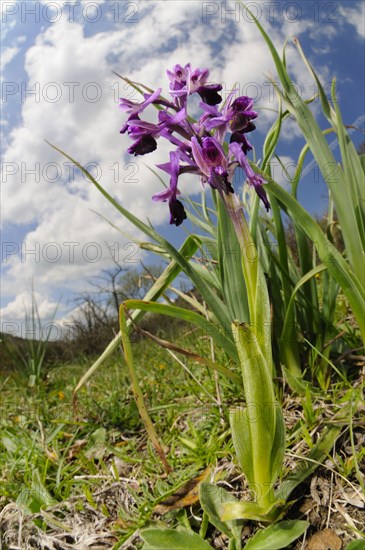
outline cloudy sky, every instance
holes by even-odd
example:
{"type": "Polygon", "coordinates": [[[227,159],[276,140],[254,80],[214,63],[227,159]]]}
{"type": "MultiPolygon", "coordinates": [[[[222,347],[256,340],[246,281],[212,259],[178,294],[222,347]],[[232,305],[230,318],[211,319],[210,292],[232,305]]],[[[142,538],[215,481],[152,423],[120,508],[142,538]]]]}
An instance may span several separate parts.
{"type": "MultiPolygon", "coordinates": [[[[273,71],[273,65],[266,46],[255,25],[238,2],[161,0],[122,1],[114,0],[2,0],[1,86],[2,90],[1,152],[2,158],[1,226],[2,233],[1,330],[17,333],[29,302],[33,283],[41,317],[48,319],[59,300],[58,319],[66,319],[74,306],[71,298],[88,288],[88,281],[111,263],[109,248],[125,266],[138,266],[143,256],[136,245],[101,219],[99,213],[125,232],[139,236],[67,160],[46,144],[47,140],[64,150],[90,169],[101,184],[128,209],[142,219],[148,218],[155,227],[176,244],[184,238],[187,226],[169,226],[166,204],[151,202],[151,195],[161,189],[161,184],[148,168],[168,160],[168,148],[162,142],[153,154],[137,159],[126,154],[129,138],[118,133],[124,118],[118,107],[118,98],[122,96],[137,99],[132,90],[114,75],[114,71],[154,88],[161,86],[167,95],[168,83],[165,70],[178,63],[210,68],[210,82],[223,82],[223,97],[235,86],[240,94],[254,97],[260,116],[252,140],[259,159],[265,133],[275,116],[275,102],[267,74],[273,71]]],[[[332,77],[337,78],[340,103],[346,123],[364,127],[364,4],[362,0],[314,1],[301,0],[290,2],[258,0],[246,2],[280,49],[287,37],[298,36],[305,52],[319,73],[328,92],[332,77]]],[[[300,192],[300,200],[311,212],[322,213],[326,205],[316,165],[308,160],[300,192]]],[[[303,142],[290,120],[284,129],[279,151],[284,164],[292,167],[303,142]]],[[[313,84],[296,51],[289,41],[288,67],[302,94],[308,97],[314,92],[313,84]]],[[[200,192],[199,182],[187,177],[180,189],[191,196],[200,192]]],[[[351,134],[357,146],[363,141],[363,134],[357,129],[351,134]]],[[[285,179],[278,165],[274,170],[274,177],[285,185],[285,179]]],[[[319,104],[313,108],[319,113],[319,104]]]]}

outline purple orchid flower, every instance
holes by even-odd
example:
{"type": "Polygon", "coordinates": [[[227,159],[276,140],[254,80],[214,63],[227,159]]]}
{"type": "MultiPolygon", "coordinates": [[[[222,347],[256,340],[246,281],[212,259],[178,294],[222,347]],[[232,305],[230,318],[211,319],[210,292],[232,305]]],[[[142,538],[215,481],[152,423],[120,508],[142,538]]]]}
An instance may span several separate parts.
{"type": "Polygon", "coordinates": [[[258,117],[258,113],[252,110],[253,103],[253,99],[246,96],[241,96],[235,100],[232,104],[230,108],[231,119],[230,124],[230,128],[233,133],[240,131],[241,132],[250,132],[255,129],[255,125],[250,121],[258,117]]]}
{"type": "Polygon", "coordinates": [[[168,70],[166,72],[170,81],[170,90],[177,91],[183,89],[186,83],[188,76],[187,72],[190,65],[189,63],[183,67],[178,64],[173,67],[172,71],[168,70]]]}
{"type": "MultiPolygon", "coordinates": [[[[170,134],[175,131],[187,139],[190,139],[191,127],[187,123],[187,115],[185,107],[176,113],[177,114],[172,115],[165,110],[160,110],[158,114],[159,125],[163,130],[167,130],[170,134]]],[[[165,131],[165,137],[169,137],[165,131]]]]}
{"type": "Polygon", "coordinates": [[[230,110],[230,106],[236,90],[232,90],[220,111],[216,105],[209,105],[203,102],[199,102],[199,107],[204,111],[204,115],[200,118],[199,123],[209,132],[214,129],[216,139],[221,143],[223,143],[226,132],[227,132],[229,123],[232,117],[230,110]]]}
{"type": "Polygon", "coordinates": [[[247,177],[249,184],[253,186],[257,194],[264,204],[267,211],[270,209],[270,204],[263,186],[264,181],[262,177],[254,173],[239,143],[234,142],[229,145],[229,150],[234,156],[237,160],[239,164],[244,171],[247,177]]]}
{"type": "Polygon", "coordinates": [[[191,147],[193,156],[196,163],[201,172],[202,180],[203,183],[207,182],[221,193],[235,192],[234,191],[228,179],[228,161],[222,147],[218,141],[212,137],[203,137],[201,140],[201,146],[195,135],[191,140],[191,147]]]}
{"type": "Polygon", "coordinates": [[[170,174],[170,187],[155,194],[152,198],[155,201],[169,202],[170,216],[170,224],[180,225],[187,217],[183,204],[176,197],[181,194],[177,187],[179,171],[179,165],[180,155],[178,150],[170,152],[170,161],[168,170],[170,174]]]}
{"type": "Polygon", "coordinates": [[[174,130],[179,131],[183,130],[181,124],[183,124],[186,118],[186,111],[183,109],[174,115],[170,115],[165,111],[159,111],[159,121],[158,125],[145,121],[140,120],[138,113],[135,118],[129,119],[126,123],[128,130],[128,134],[135,142],[127,150],[129,154],[139,155],[143,155],[154,151],[157,147],[157,139],[162,135],[168,139],[169,139],[169,134],[174,130]]]}
{"type": "Polygon", "coordinates": [[[257,117],[258,113],[252,110],[253,100],[245,95],[235,99],[232,104],[232,100],[235,90],[229,94],[229,95],[221,111],[215,106],[205,105],[202,103],[199,104],[200,108],[206,112],[201,118],[200,123],[205,127],[207,131],[211,131],[212,129],[216,129],[220,136],[224,135],[229,128],[234,135],[239,132],[246,133],[253,131],[256,127],[251,121],[257,117]]]}
{"type": "Polygon", "coordinates": [[[181,105],[185,105],[186,103],[187,96],[195,93],[199,94],[204,103],[211,105],[215,105],[221,102],[222,98],[218,92],[222,90],[222,86],[218,84],[207,84],[209,73],[209,69],[201,69],[197,68],[192,71],[190,62],[183,67],[180,65],[175,65],[172,71],[167,71],[167,74],[170,80],[170,94],[175,98],[180,101],[181,105]]]}
{"type": "Polygon", "coordinates": [[[144,121],[140,121],[138,114],[137,117],[127,121],[128,135],[135,141],[127,150],[129,154],[142,155],[152,152],[157,148],[157,144],[156,140],[160,135],[160,129],[157,125],[144,121]]]}
{"type": "Polygon", "coordinates": [[[222,86],[218,84],[206,84],[210,73],[208,69],[202,69],[202,70],[198,68],[193,71],[192,72],[189,64],[188,73],[189,77],[187,83],[188,96],[195,92],[199,94],[204,103],[211,105],[215,105],[220,103],[222,99],[218,92],[222,90],[222,86]]]}
{"type": "Polygon", "coordinates": [[[128,128],[128,122],[133,119],[137,119],[139,114],[144,111],[145,108],[152,103],[157,100],[160,95],[162,88],[158,88],[154,93],[150,94],[144,94],[145,101],[140,103],[136,103],[130,100],[124,98],[120,98],[120,102],[119,106],[121,110],[126,112],[129,116],[127,122],[125,123],[119,133],[125,133],[128,128]]]}
{"type": "Polygon", "coordinates": [[[246,137],[244,133],[243,133],[236,132],[231,135],[230,142],[231,143],[235,142],[240,144],[243,151],[246,156],[247,152],[253,149],[253,148],[251,144],[246,137]]]}

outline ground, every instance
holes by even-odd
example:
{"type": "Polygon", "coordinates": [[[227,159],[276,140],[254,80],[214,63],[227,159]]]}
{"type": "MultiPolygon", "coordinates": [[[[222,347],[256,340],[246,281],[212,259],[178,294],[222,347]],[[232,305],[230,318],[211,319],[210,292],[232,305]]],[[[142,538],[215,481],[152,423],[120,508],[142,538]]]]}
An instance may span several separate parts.
{"type": "MultiPolygon", "coordinates": [[[[173,473],[166,473],[148,440],[133,400],[125,367],[114,359],[81,390],[75,403],[72,392],[86,365],[70,365],[50,370],[45,379],[32,388],[10,373],[1,378],[3,406],[1,433],[2,452],[1,465],[0,531],[2,547],[9,550],[124,549],[141,549],[143,544],[138,531],[146,526],[174,527],[187,524],[198,532],[202,519],[197,483],[204,477],[231,492],[239,499],[251,499],[246,482],[238,466],[232,444],[228,421],[228,408],[241,403],[241,395],[232,382],[216,377],[198,365],[185,364],[189,372],[163,350],[136,345],[140,347],[139,372],[153,421],[163,442],[173,473]]],[[[363,386],[365,370],[355,365],[350,383],[330,385],[325,393],[319,389],[313,396],[298,396],[283,385],[282,398],[287,434],[287,447],[282,481],[306,463],[308,454],[327,429],[337,429],[331,448],[321,465],[313,463],[313,472],[291,493],[284,519],[306,519],[310,525],[305,535],[288,547],[293,550],[344,550],[349,542],[359,538],[365,521],[364,494],[365,444],[363,386]]],[[[227,548],[227,538],[210,525],[205,536],[215,550],[227,548]]],[[[243,528],[243,546],[262,525],[248,520],[243,528]]]]}

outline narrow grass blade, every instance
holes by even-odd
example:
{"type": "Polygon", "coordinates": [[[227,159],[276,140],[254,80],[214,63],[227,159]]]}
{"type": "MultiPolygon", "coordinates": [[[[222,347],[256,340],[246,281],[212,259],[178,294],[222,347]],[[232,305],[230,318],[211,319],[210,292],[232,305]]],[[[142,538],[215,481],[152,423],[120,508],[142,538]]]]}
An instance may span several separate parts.
{"type": "Polygon", "coordinates": [[[341,432],[341,426],[337,425],[330,425],[332,426],[325,427],[319,441],[314,446],[308,454],[288,476],[281,484],[275,495],[276,499],[287,501],[293,490],[312,474],[318,467],[328,456],[336,440],[341,432]],[[305,464],[303,467],[303,461],[305,464]]]}
{"type": "MultiPolygon", "coordinates": [[[[363,252],[364,247],[362,225],[359,221],[359,214],[356,205],[358,198],[353,199],[352,192],[351,173],[346,167],[346,161],[343,170],[336,161],[322,132],[306,102],[302,100],[289,76],[285,66],[279,56],[271,40],[259,22],[245,5],[246,10],[250,13],[266,42],[273,58],[277,72],[284,89],[283,93],[275,86],[292,115],[296,118],[297,123],[307,142],[318,165],[325,181],[332,194],[341,226],[346,246],[346,250],[350,264],[358,279],[362,278],[365,271],[365,258],[363,252]]],[[[339,133],[339,140],[341,144],[341,135],[344,131],[343,125],[339,121],[336,128],[339,133]]],[[[361,173],[361,186],[364,187],[365,179],[361,173]]]]}
{"type": "Polygon", "coordinates": [[[160,458],[164,468],[167,473],[170,473],[172,470],[168,463],[161,443],[160,442],[144,401],[143,393],[140,386],[136,370],[134,366],[133,352],[129,338],[124,304],[121,304],[119,317],[121,336],[125,359],[128,367],[134,396],[139,413],[147,431],[149,437],[154,447],[156,452],[160,458]]]}
{"type": "Polygon", "coordinates": [[[350,268],[346,261],[329,240],[328,240],[319,226],[299,203],[277,183],[271,179],[267,185],[270,190],[280,201],[289,215],[301,229],[305,232],[315,245],[320,259],[324,263],[331,274],[340,285],[348,299],[360,328],[363,338],[365,337],[365,321],[363,313],[365,310],[365,292],[360,282],[350,268]]]}
{"type": "Polygon", "coordinates": [[[164,348],[181,354],[195,362],[221,374],[235,382],[238,386],[242,386],[242,378],[228,368],[216,362],[212,361],[193,352],[191,352],[166,340],[160,338],[141,328],[137,328],[138,332],[150,338],[154,341],[160,346],[164,348]]]}
{"type": "Polygon", "coordinates": [[[296,333],[295,317],[294,313],[295,305],[295,301],[297,293],[305,283],[327,268],[323,263],[308,272],[305,276],[300,279],[294,288],[287,306],[283,328],[279,343],[280,346],[282,362],[285,367],[286,371],[290,373],[288,381],[291,386],[296,391],[300,388],[300,384],[302,380],[301,371],[297,349],[298,337],[296,333]],[[293,377],[296,382],[293,387],[293,377]]]}
{"type": "MultiPolygon", "coordinates": [[[[174,259],[165,269],[161,275],[146,294],[145,299],[147,301],[156,301],[172,283],[181,272],[181,268],[177,262],[174,259]]],[[[83,376],[78,383],[74,391],[74,396],[79,390],[93,374],[116,349],[121,342],[121,336],[120,331],[109,344],[104,351],[83,376]]],[[[197,244],[192,238],[188,237],[180,249],[180,253],[189,259],[197,250],[197,244]]],[[[137,322],[142,318],[145,313],[144,309],[132,312],[131,319],[126,320],[130,331],[132,329],[131,325],[131,321],[137,322]]]]}
{"type": "Polygon", "coordinates": [[[234,361],[238,360],[236,349],[232,340],[228,339],[224,333],[214,324],[201,315],[192,311],[174,306],[153,302],[148,302],[144,300],[127,300],[124,306],[128,309],[142,310],[165,315],[180,319],[201,327],[206,335],[211,336],[218,344],[234,361]]]}
{"type": "Polygon", "coordinates": [[[218,215],[219,219],[218,228],[218,248],[220,277],[223,295],[227,304],[231,321],[236,320],[240,322],[248,322],[250,318],[245,280],[244,280],[241,262],[241,252],[240,247],[232,221],[222,200],[218,200],[218,215]]]}

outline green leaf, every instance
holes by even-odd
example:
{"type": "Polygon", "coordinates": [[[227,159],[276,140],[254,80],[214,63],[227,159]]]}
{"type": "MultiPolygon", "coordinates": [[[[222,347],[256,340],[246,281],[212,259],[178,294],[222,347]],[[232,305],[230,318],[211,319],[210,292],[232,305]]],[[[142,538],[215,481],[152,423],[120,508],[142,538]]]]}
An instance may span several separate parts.
{"type": "Polygon", "coordinates": [[[42,507],[47,507],[55,505],[57,502],[50,494],[43,481],[37,468],[33,470],[31,487],[23,489],[18,496],[16,501],[17,505],[32,513],[38,513],[42,507]]]}
{"type": "MultiPolygon", "coordinates": [[[[341,426],[332,425],[325,428],[319,440],[310,451],[307,456],[303,458],[298,465],[286,478],[281,484],[275,494],[277,499],[282,499],[286,501],[289,497],[291,492],[310,475],[315,471],[318,467],[328,456],[335,442],[341,431],[341,426]]],[[[349,413],[349,408],[345,407],[342,411],[346,417],[349,413]]]]}
{"type": "Polygon", "coordinates": [[[276,402],[270,370],[264,357],[254,330],[247,324],[241,324],[233,323],[232,328],[241,365],[244,388],[253,447],[253,457],[254,463],[262,461],[263,457],[267,458],[267,454],[272,445],[275,435],[276,402]]]}
{"type": "Polygon", "coordinates": [[[232,438],[235,451],[239,464],[248,481],[254,481],[254,474],[252,450],[252,443],[250,425],[247,413],[247,409],[239,408],[230,411],[230,423],[232,434],[232,438]]]}
{"type": "Polygon", "coordinates": [[[365,154],[361,154],[360,156],[359,154],[359,159],[364,175],[365,173],[365,154]]]}
{"type": "Polygon", "coordinates": [[[232,329],[236,344],[241,366],[247,408],[242,412],[236,412],[231,415],[232,436],[236,452],[251,489],[255,494],[256,499],[261,508],[266,508],[273,499],[273,485],[280,470],[283,457],[284,441],[284,428],[281,411],[276,402],[270,370],[254,332],[248,324],[233,323],[232,329]],[[279,421],[282,426],[277,426],[279,421]]]}
{"type": "Polygon", "coordinates": [[[345,550],[365,550],[365,540],[362,540],[358,539],[360,540],[353,541],[348,544],[345,550]]]}
{"type": "Polygon", "coordinates": [[[233,502],[236,500],[234,496],[223,488],[211,483],[204,482],[200,486],[200,498],[201,506],[208,516],[210,523],[216,527],[220,531],[225,534],[230,538],[234,538],[239,545],[241,544],[242,521],[238,520],[226,521],[222,521],[221,517],[223,510],[223,503],[228,502],[233,502]]]}
{"type": "Polygon", "coordinates": [[[212,548],[208,542],[204,540],[197,534],[186,529],[175,530],[171,529],[166,529],[149,528],[141,530],[140,534],[141,537],[145,542],[142,550],[211,550],[212,548]]]}
{"type": "Polygon", "coordinates": [[[271,479],[276,480],[279,476],[281,474],[286,444],[286,439],[284,417],[280,406],[277,402],[276,407],[276,429],[272,449],[270,460],[271,468],[271,479]]]}
{"type": "Polygon", "coordinates": [[[286,547],[303,534],[309,526],[308,522],[300,520],[288,520],[277,523],[257,532],[248,542],[245,546],[245,550],[264,550],[262,549],[278,550],[286,547]]]}
{"type": "Polygon", "coordinates": [[[107,433],[105,428],[100,427],[88,436],[90,446],[88,448],[85,452],[85,456],[89,459],[95,459],[102,460],[107,453],[107,449],[106,436],[107,433]]]}
{"type": "Polygon", "coordinates": [[[277,509],[284,504],[282,501],[276,501],[265,506],[260,506],[258,503],[250,501],[241,501],[237,502],[228,502],[223,504],[222,520],[229,521],[241,519],[245,519],[257,521],[273,521],[277,515],[277,509]]]}
{"type": "MultiPolygon", "coordinates": [[[[292,390],[300,395],[306,395],[306,389],[309,383],[307,381],[303,380],[302,375],[298,377],[297,374],[293,374],[290,369],[283,365],[282,368],[284,376],[289,385],[292,390]]],[[[290,364],[291,359],[289,354],[287,353],[291,351],[290,344],[285,350],[284,363],[286,365],[290,364]]]]}

